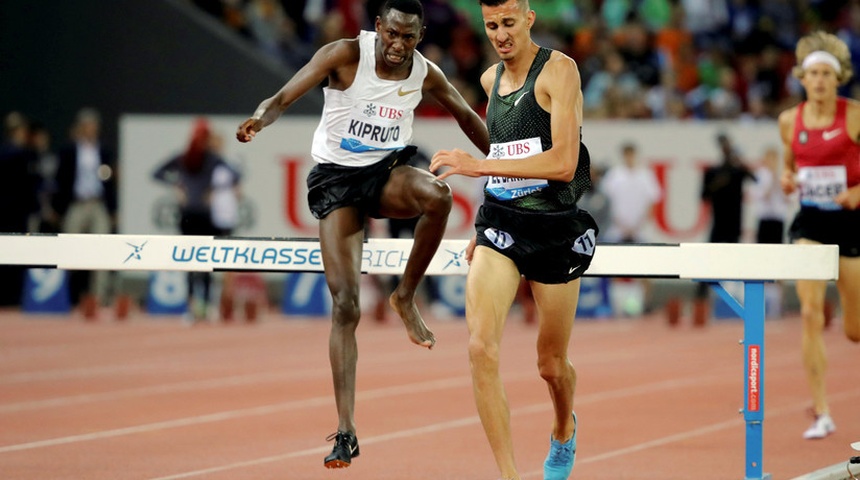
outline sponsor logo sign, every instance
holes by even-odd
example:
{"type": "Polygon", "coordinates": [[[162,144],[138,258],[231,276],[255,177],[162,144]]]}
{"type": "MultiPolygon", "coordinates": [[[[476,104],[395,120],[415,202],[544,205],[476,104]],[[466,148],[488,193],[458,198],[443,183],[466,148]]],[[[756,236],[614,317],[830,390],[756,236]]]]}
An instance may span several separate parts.
{"type": "Polygon", "coordinates": [[[749,375],[747,379],[748,401],[747,410],[751,412],[755,412],[760,410],[761,373],[761,349],[760,345],[749,345],[747,351],[747,358],[749,369],[749,375]]]}

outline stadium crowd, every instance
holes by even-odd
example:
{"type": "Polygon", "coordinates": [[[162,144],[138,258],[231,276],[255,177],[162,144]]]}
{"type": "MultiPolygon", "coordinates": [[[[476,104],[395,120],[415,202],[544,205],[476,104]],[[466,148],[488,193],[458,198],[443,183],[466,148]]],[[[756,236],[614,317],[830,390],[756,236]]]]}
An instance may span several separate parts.
{"type": "MultiPolygon", "coordinates": [[[[817,29],[835,33],[849,45],[854,62],[860,62],[860,0],[531,0],[531,6],[541,18],[532,36],[542,45],[563,51],[576,60],[582,74],[586,116],[593,119],[774,119],[777,113],[801,100],[802,88],[789,72],[794,63],[794,46],[801,35],[817,29]]],[[[303,64],[317,47],[338,38],[354,37],[362,29],[371,29],[381,0],[189,0],[271,55],[295,68],[303,64]]],[[[484,38],[481,11],[477,0],[424,0],[427,33],[418,50],[441,67],[476,110],[483,114],[485,101],[478,82],[479,75],[496,58],[484,38]]],[[[857,77],[839,93],[856,99],[860,81],[857,77]]],[[[433,106],[425,106],[421,114],[431,116],[438,113],[433,106]]]]}

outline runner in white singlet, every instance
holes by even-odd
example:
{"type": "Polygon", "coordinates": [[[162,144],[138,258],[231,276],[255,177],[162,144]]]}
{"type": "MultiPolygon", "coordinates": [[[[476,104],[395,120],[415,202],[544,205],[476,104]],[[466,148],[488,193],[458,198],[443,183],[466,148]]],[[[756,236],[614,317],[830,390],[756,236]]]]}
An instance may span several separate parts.
{"type": "Polygon", "coordinates": [[[354,416],[357,346],[355,332],[360,318],[359,293],[361,254],[368,216],[403,219],[418,217],[413,246],[400,282],[388,302],[402,319],[412,342],[430,349],[436,341],[432,332],[427,328],[415,304],[416,290],[442,239],[452,203],[450,187],[427,171],[404,165],[416,149],[411,145],[413,111],[424,96],[430,97],[451,113],[470,140],[483,152],[488,152],[489,142],[486,126],[436,65],[414,52],[424,33],[424,10],[419,0],[387,0],[375,22],[375,32],[363,32],[358,38],[339,40],[323,46],[275,95],[263,101],[252,116],[238,127],[237,140],[248,143],[266,126],[275,121],[294,101],[327,79],[324,111],[313,141],[312,154],[317,164],[308,176],[309,206],[318,220],[324,272],[332,298],[332,325],[329,348],[338,417],[337,432],[330,437],[335,443],[332,453],[323,460],[327,468],[346,468],[359,453],[354,416]]]}

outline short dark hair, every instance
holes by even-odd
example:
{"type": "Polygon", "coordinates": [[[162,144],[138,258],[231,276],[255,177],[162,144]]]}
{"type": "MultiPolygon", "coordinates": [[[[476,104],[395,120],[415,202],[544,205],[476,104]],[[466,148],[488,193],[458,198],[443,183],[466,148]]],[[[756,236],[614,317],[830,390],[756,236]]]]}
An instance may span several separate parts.
{"type": "MultiPolygon", "coordinates": [[[[479,0],[479,4],[481,5],[492,6],[498,6],[503,4],[507,2],[509,0],[479,0]]],[[[522,7],[523,5],[523,1],[525,0],[515,0],[515,1],[518,5],[522,7]]]]}
{"type": "Polygon", "coordinates": [[[424,21],[424,11],[422,3],[418,0],[387,0],[380,11],[380,16],[385,17],[391,9],[397,10],[406,14],[412,14],[417,15],[422,25],[424,21]]]}

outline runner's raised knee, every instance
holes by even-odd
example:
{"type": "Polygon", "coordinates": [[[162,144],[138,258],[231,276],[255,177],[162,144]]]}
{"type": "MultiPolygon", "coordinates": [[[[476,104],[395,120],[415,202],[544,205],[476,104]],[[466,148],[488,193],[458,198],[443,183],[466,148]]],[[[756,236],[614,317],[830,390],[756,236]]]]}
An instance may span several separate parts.
{"type": "Polygon", "coordinates": [[[427,197],[422,206],[425,214],[446,215],[451,211],[453,200],[451,189],[447,183],[438,180],[434,180],[431,185],[430,193],[427,197]]]}

